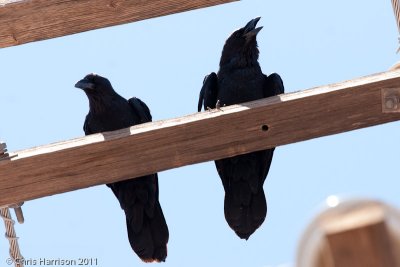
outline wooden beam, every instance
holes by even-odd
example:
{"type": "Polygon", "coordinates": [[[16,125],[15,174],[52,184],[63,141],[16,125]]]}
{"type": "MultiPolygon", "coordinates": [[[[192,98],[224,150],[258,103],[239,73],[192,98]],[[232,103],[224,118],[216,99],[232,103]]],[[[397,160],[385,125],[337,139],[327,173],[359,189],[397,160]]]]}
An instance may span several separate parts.
{"type": "Polygon", "coordinates": [[[400,257],[399,234],[396,229],[399,223],[398,211],[393,207],[379,201],[367,200],[350,200],[341,202],[336,206],[328,208],[319,214],[307,228],[307,230],[302,240],[298,254],[298,266],[323,267],[373,267],[400,266],[400,257]]]}
{"type": "Polygon", "coordinates": [[[30,42],[48,39],[105,27],[112,26],[147,19],[200,8],[231,2],[239,0],[145,0],[72,0],[0,0],[0,48],[18,45],[30,42]]]}
{"type": "Polygon", "coordinates": [[[382,90],[386,88],[400,88],[400,71],[398,70],[339,83],[227,107],[221,109],[189,115],[184,117],[144,124],[112,132],[103,133],[10,153],[11,159],[0,161],[0,206],[101,184],[117,181],[187,165],[213,160],[259,150],[353,130],[393,121],[400,120],[400,113],[383,113],[382,108],[382,90]]]}
{"type": "Polygon", "coordinates": [[[384,220],[375,222],[355,228],[351,228],[340,232],[329,234],[326,238],[331,255],[332,264],[325,267],[363,267],[367,266],[372,267],[397,266],[394,254],[394,246],[391,242],[391,238],[387,228],[386,222],[384,220]]]}

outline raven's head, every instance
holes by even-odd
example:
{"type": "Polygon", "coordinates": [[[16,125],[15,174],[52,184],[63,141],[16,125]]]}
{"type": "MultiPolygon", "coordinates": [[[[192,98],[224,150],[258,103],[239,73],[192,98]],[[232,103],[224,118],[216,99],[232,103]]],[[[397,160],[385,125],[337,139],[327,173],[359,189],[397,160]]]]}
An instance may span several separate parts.
{"type": "Polygon", "coordinates": [[[82,79],[75,84],[75,87],[84,90],[86,94],[90,95],[95,94],[101,95],[106,94],[111,94],[115,92],[110,82],[107,78],[101,76],[94,73],[92,73],[87,75],[82,79]]]}
{"type": "Polygon", "coordinates": [[[114,90],[110,82],[107,78],[101,76],[93,73],[87,75],[82,79],[75,84],[75,87],[83,90],[86,94],[89,100],[90,108],[93,112],[99,112],[103,111],[106,107],[108,102],[117,94],[114,90]]]}
{"type": "Polygon", "coordinates": [[[257,46],[257,41],[256,39],[257,35],[263,27],[256,27],[260,17],[258,17],[248,22],[244,27],[234,31],[231,35],[226,41],[223,49],[221,58],[220,62],[220,66],[231,64],[243,67],[243,66],[257,64],[259,53],[257,46]]]}

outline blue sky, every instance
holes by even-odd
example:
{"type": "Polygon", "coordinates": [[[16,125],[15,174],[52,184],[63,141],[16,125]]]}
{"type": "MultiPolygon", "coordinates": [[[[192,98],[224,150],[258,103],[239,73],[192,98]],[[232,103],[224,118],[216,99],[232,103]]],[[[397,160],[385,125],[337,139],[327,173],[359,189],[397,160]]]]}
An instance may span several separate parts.
{"type": "MultiPolygon", "coordinates": [[[[212,71],[217,71],[222,45],[231,32],[258,16],[262,17],[259,25],[265,26],[258,36],[261,66],[265,73],[277,72],[283,77],[286,93],[354,78],[388,70],[400,58],[395,54],[398,34],[390,1],[320,1],[316,0],[294,1],[247,0],[239,2],[48,40],[0,50],[1,68],[0,98],[2,105],[0,139],[7,142],[10,151],[83,136],[83,122],[88,109],[87,97],[73,85],[87,73],[95,72],[108,77],[117,91],[124,97],[136,96],[148,103],[155,121],[190,114],[196,112],[198,95],[204,76],[212,71]]],[[[268,203],[268,214],[265,222],[248,241],[240,240],[226,224],[223,214],[223,189],[213,163],[209,162],[160,172],[160,198],[170,231],[167,261],[161,266],[227,266],[276,267],[294,263],[297,245],[303,230],[315,215],[325,198],[333,194],[381,199],[400,207],[397,176],[400,125],[396,122],[388,124],[284,146],[277,148],[269,175],[264,185],[268,203]]],[[[127,240],[124,215],[111,191],[103,185],[91,188],[30,201],[24,204],[25,224],[16,226],[23,256],[28,259],[67,259],[90,258],[97,259],[98,266],[140,266],[144,265],[132,251],[127,240]]],[[[0,237],[0,261],[4,263],[8,255],[8,240],[0,237]]]]}

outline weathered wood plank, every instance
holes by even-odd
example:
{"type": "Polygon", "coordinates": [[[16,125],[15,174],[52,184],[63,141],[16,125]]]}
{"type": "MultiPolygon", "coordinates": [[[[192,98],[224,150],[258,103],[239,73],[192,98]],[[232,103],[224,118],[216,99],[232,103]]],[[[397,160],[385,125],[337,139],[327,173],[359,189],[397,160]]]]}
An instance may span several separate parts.
{"type": "Polygon", "coordinates": [[[398,88],[400,84],[400,71],[392,71],[331,85],[324,86],[252,102],[222,108],[220,111],[204,112],[173,119],[144,124],[112,132],[103,133],[11,153],[12,159],[0,162],[0,205],[18,202],[92,186],[126,179],[169,169],[249,152],[357,129],[393,121],[400,120],[400,113],[382,113],[382,88],[398,88]],[[263,131],[263,125],[267,125],[269,130],[263,131]]]}
{"type": "Polygon", "coordinates": [[[382,202],[371,200],[351,200],[344,200],[321,212],[309,225],[300,243],[296,267],[384,267],[388,266],[399,267],[400,265],[399,245],[400,237],[397,230],[400,220],[400,215],[396,209],[382,202]]]}
{"type": "Polygon", "coordinates": [[[365,225],[358,228],[352,228],[342,232],[329,234],[326,238],[330,249],[332,260],[332,265],[325,267],[363,267],[367,266],[372,267],[398,266],[395,261],[394,247],[391,243],[391,239],[388,232],[386,222],[384,221],[377,222],[365,225]]]}
{"type": "Polygon", "coordinates": [[[336,213],[333,209],[331,213],[326,212],[326,217],[322,223],[321,219],[321,226],[325,241],[319,251],[324,252],[319,256],[326,256],[324,260],[326,264],[317,266],[324,267],[363,267],[367,266],[372,267],[399,266],[397,262],[395,253],[400,247],[396,247],[395,241],[396,237],[393,227],[394,222],[392,222],[394,214],[389,215],[390,209],[377,202],[365,202],[357,206],[354,204],[336,208],[336,213]]]}
{"type": "Polygon", "coordinates": [[[145,1],[141,0],[31,0],[21,0],[19,1],[0,1],[0,48],[18,45],[30,42],[48,39],[95,29],[127,23],[196,9],[235,1],[239,0],[149,0],[145,1]]]}

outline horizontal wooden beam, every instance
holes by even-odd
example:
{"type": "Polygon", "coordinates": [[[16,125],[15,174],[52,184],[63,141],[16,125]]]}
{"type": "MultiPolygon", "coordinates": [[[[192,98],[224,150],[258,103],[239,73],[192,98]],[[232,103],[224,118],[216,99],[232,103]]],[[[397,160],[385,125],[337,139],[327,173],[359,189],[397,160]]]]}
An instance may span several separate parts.
{"type": "Polygon", "coordinates": [[[145,0],[72,0],[0,0],[0,48],[18,45],[30,42],[48,39],[105,27],[112,26],[147,19],[200,8],[231,2],[239,0],[145,0]]]}
{"type": "Polygon", "coordinates": [[[216,110],[193,114],[183,117],[144,124],[112,132],[103,133],[10,153],[11,159],[0,161],[0,206],[101,184],[108,183],[183,166],[222,158],[259,150],[353,130],[393,121],[400,120],[400,113],[387,113],[382,111],[382,96],[386,89],[394,90],[400,86],[400,71],[398,70],[335,84],[226,107],[216,110]]]}

